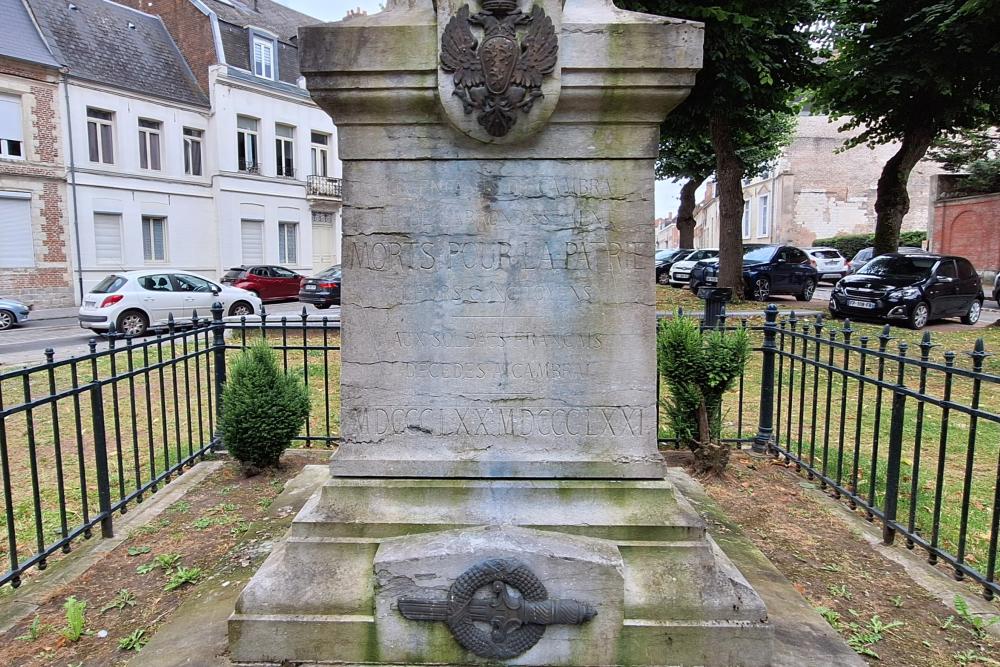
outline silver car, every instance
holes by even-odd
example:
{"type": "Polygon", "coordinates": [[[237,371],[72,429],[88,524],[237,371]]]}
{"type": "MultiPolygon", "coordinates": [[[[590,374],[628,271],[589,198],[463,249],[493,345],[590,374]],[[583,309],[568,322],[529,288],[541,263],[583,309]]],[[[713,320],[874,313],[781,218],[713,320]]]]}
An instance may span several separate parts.
{"type": "Polygon", "coordinates": [[[10,299],[0,298],[0,330],[5,330],[17,325],[22,324],[28,317],[31,307],[15,300],[10,299]]]}

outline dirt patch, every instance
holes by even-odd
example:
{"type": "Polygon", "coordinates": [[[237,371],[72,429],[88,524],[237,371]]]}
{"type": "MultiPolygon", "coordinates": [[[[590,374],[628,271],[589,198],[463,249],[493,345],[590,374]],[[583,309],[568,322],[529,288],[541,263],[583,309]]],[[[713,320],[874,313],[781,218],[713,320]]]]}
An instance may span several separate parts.
{"type": "MultiPolygon", "coordinates": [[[[906,667],[916,666],[1000,665],[1000,642],[978,632],[972,624],[913,583],[901,566],[884,558],[832,514],[837,510],[834,501],[813,497],[803,487],[805,480],[780,463],[769,460],[759,461],[735,452],[727,479],[704,481],[706,491],[815,608],[872,664],[906,667]]],[[[976,597],[980,590],[969,585],[964,598],[976,597]]]]}
{"type": "MultiPolygon", "coordinates": [[[[121,665],[136,655],[133,649],[149,640],[159,624],[189,596],[197,594],[198,586],[214,579],[234,579],[244,576],[259,564],[258,552],[264,553],[288,523],[266,518],[268,507],[287,482],[307,464],[317,462],[310,454],[286,453],[280,470],[245,479],[236,463],[229,462],[150,523],[133,531],[132,535],[79,578],[53,593],[41,606],[36,617],[30,617],[0,637],[0,663],[16,666],[37,665],[121,665]],[[86,602],[84,632],[77,641],[71,641],[63,634],[69,625],[64,605],[69,597],[86,602]],[[131,648],[120,648],[119,643],[132,637],[131,648]]],[[[319,452],[322,461],[329,454],[319,452]]]]}

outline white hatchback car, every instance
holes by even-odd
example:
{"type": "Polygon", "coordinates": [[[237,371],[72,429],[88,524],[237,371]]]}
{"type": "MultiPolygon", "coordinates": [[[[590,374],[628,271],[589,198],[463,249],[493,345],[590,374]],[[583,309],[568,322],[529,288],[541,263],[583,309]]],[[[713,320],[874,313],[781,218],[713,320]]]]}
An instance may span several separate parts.
{"type": "Polygon", "coordinates": [[[227,316],[246,316],[261,312],[261,301],[256,295],[245,290],[222,285],[195,274],[182,271],[161,269],[124,272],[107,276],[85,296],[78,316],[81,327],[105,333],[113,322],[116,332],[131,336],[140,336],[152,327],[160,327],[166,325],[170,316],[178,322],[191,318],[194,311],[203,317],[208,317],[213,304],[220,301],[227,316]]]}
{"type": "Polygon", "coordinates": [[[835,282],[847,275],[849,271],[846,258],[835,248],[823,247],[811,247],[806,249],[806,253],[809,255],[810,263],[817,271],[819,280],[828,280],[835,282]]]}
{"type": "Polygon", "coordinates": [[[701,249],[693,251],[689,254],[681,261],[675,262],[671,267],[669,274],[670,277],[669,282],[672,286],[679,287],[687,287],[689,283],[690,273],[695,264],[702,260],[718,257],[719,252],[718,249],[701,249]]]}

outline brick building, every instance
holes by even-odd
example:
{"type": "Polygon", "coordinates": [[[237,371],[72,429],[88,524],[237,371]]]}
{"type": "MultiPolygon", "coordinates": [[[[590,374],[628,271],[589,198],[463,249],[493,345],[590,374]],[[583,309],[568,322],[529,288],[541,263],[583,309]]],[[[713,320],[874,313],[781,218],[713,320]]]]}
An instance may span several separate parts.
{"type": "Polygon", "coordinates": [[[677,248],[679,243],[679,231],[676,226],[675,215],[671,213],[666,218],[659,218],[654,220],[655,230],[655,243],[656,249],[677,248]]]}
{"type": "Polygon", "coordinates": [[[970,193],[962,190],[962,175],[943,174],[933,179],[932,189],[934,193],[933,222],[929,237],[931,250],[944,254],[954,254],[968,258],[978,270],[990,278],[1000,270],[1000,193],[970,193]]]}
{"type": "Polygon", "coordinates": [[[0,42],[0,296],[14,298],[36,307],[53,307],[73,305],[73,285],[68,259],[70,236],[67,228],[65,159],[62,144],[62,111],[59,93],[60,65],[38,31],[22,0],[0,0],[0,13],[4,18],[7,35],[0,42]]]}
{"type": "MultiPolygon", "coordinates": [[[[769,174],[744,181],[744,200],[743,237],[745,243],[789,243],[803,247],[811,246],[815,239],[841,235],[873,233],[875,225],[876,185],[884,164],[899,148],[895,143],[871,149],[863,145],[841,152],[845,136],[836,130],[841,122],[833,122],[826,116],[804,115],[799,117],[795,137],[769,174]]],[[[931,217],[930,178],[942,170],[932,162],[922,160],[912,171],[909,180],[910,211],[904,219],[903,230],[928,230],[931,217]]],[[[708,187],[695,213],[698,224],[695,231],[696,244],[700,247],[718,247],[718,200],[712,187],[708,187]]]]}

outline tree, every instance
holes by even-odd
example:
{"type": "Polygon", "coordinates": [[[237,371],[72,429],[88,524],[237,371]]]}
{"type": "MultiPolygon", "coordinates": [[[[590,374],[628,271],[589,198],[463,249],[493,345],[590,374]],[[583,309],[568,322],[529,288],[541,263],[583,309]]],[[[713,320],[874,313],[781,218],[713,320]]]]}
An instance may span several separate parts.
{"type": "Polygon", "coordinates": [[[685,180],[681,190],[676,222],[679,233],[679,248],[694,248],[696,191],[714,170],[715,158],[705,120],[696,116],[697,110],[683,104],[668,116],[661,126],[661,137],[656,168],[656,179],[685,180]]]}
{"type": "Polygon", "coordinates": [[[906,187],[912,169],[938,137],[1000,123],[1000,13],[994,0],[823,0],[833,56],[825,65],[826,75],[816,94],[816,105],[836,117],[846,118],[841,130],[861,130],[844,144],[848,147],[899,142],[899,149],[885,164],[877,184],[875,246],[876,254],[896,250],[903,219],[910,207],[906,187]]]}
{"type": "Polygon", "coordinates": [[[743,204],[742,181],[748,166],[740,150],[760,144],[760,124],[793,113],[801,90],[812,83],[818,71],[809,27],[815,24],[818,14],[816,0],[773,0],[766,2],[755,0],[619,0],[624,8],[666,16],[705,22],[704,62],[691,93],[682,105],[692,117],[701,119],[713,149],[720,208],[720,285],[742,293],[742,228],[743,204]]]}
{"type": "Polygon", "coordinates": [[[960,187],[962,191],[973,193],[1000,192],[1000,134],[991,128],[983,128],[970,131],[962,135],[941,137],[928,150],[928,156],[941,164],[945,170],[954,173],[962,173],[966,175],[960,187]]]}

